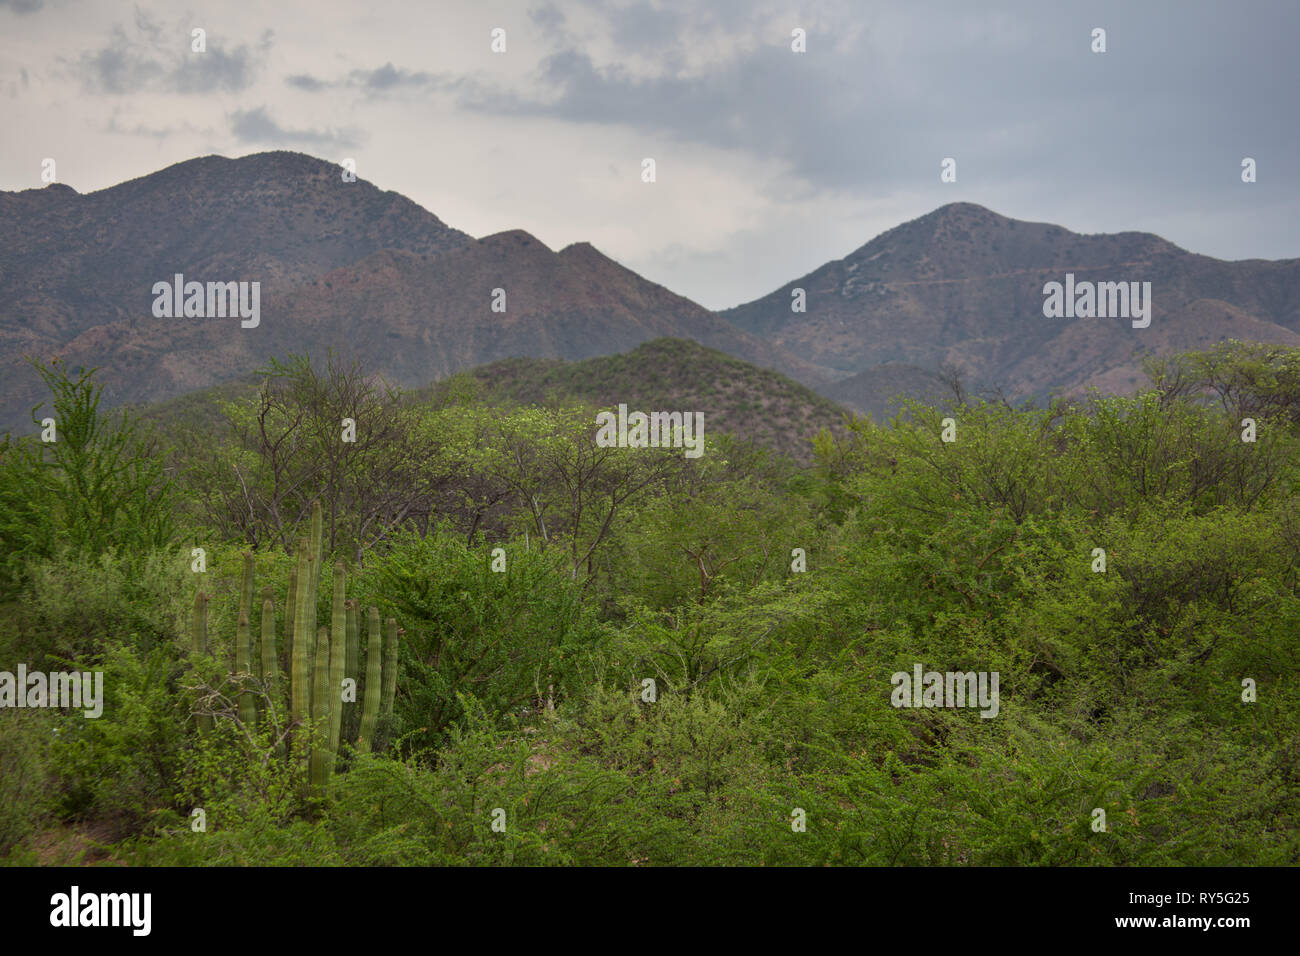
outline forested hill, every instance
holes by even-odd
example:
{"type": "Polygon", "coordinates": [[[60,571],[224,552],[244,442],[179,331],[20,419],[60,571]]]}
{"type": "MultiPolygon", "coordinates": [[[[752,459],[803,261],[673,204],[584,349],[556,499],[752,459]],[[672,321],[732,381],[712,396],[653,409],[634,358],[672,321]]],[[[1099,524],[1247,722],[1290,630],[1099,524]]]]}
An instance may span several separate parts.
{"type": "MultiPolygon", "coordinates": [[[[688,340],[661,337],[624,353],[572,362],[552,359],[512,358],[490,363],[438,381],[409,394],[414,402],[442,402],[450,392],[470,383],[476,399],[486,404],[517,405],[575,403],[607,408],[623,403],[631,410],[699,412],[704,415],[706,436],[727,432],[808,465],[812,458],[811,439],[825,427],[842,434],[846,412],[840,406],[781,374],[732,357],[688,340]]],[[[144,417],[163,426],[215,424],[221,420],[222,401],[252,398],[261,380],[256,374],[137,409],[144,417]]]]}
{"type": "Polygon", "coordinates": [[[802,463],[811,461],[811,440],[821,429],[841,430],[846,412],[833,402],[777,372],[756,366],[685,339],[659,338],[624,353],[575,361],[520,358],[509,359],[474,368],[467,375],[482,386],[484,400],[528,404],[543,404],[565,399],[584,401],[604,408],[624,403],[629,409],[703,412],[706,433],[727,432],[785,454],[802,463]]]}

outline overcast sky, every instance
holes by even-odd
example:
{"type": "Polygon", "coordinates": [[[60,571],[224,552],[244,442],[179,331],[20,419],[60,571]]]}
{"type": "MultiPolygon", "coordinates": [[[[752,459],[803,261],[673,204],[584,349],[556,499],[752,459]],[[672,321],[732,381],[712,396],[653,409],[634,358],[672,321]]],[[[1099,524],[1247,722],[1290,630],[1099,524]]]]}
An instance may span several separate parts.
{"type": "Polygon", "coordinates": [[[59,180],[85,193],[201,155],[294,149],[333,161],[355,157],[359,177],[412,198],[449,224],[476,236],[522,227],[555,250],[582,239],[641,274],[714,309],[740,304],[851,251],[884,230],[954,200],[977,202],[1015,218],[1055,222],[1080,232],[1152,231],[1192,251],[1227,259],[1300,257],[1299,2],[1202,2],[816,2],[515,0],[211,3],[0,0],[0,189],[40,187],[41,159],[55,158],[59,180]],[[1258,161],[1258,183],[1241,183],[1242,157],[1258,161]],[[207,53],[190,53],[192,28],[206,29],[207,53]],[[957,160],[957,183],[939,182],[944,157],[957,160]],[[791,52],[791,30],[806,30],[807,53],[791,52]],[[656,183],[641,182],[643,157],[656,160],[656,183]],[[506,53],[492,53],[490,32],[505,29],[506,53]],[[1105,28],[1107,53],[1090,51],[1096,27],[1105,28]]]}

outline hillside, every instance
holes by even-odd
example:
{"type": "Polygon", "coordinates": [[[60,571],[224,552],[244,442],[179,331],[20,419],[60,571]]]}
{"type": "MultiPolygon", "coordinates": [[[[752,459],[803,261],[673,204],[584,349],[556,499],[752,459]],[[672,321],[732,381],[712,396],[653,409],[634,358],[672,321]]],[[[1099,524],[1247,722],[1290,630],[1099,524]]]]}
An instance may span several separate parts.
{"type": "Polygon", "coordinates": [[[1300,260],[1225,262],[1195,255],[1151,234],[1079,235],[1057,225],[1017,221],[970,203],[953,203],[888,231],[849,254],[746,304],[718,314],[643,278],[584,242],[555,251],[521,229],[473,239],[398,194],[341,180],[339,166],[297,153],[272,151],[233,160],[206,156],[85,196],[64,185],[0,195],[0,223],[11,240],[0,253],[0,428],[30,429],[29,410],[44,393],[25,355],[99,368],[106,406],[157,402],[246,376],[276,355],[337,351],[398,386],[417,387],[460,370],[516,357],[578,361],[626,352],[658,338],[684,339],[787,376],[847,407],[883,416],[898,392],[933,399],[935,370],[944,364],[1014,400],[1094,387],[1124,393],[1140,384],[1144,357],[1206,348],[1226,339],[1300,345],[1300,260]],[[1150,327],[1133,329],[1128,319],[1046,319],[1042,313],[1044,282],[1062,280],[1068,271],[1080,281],[1150,281],[1153,301],[1150,327]],[[260,310],[257,327],[243,329],[238,318],[155,318],[153,284],[180,273],[188,280],[259,282],[260,310]],[[806,312],[791,312],[791,291],[806,290],[806,312]]]}
{"type": "Polygon", "coordinates": [[[339,166],[301,154],[275,151],[234,160],[206,156],[85,196],[64,185],[0,195],[0,225],[11,240],[0,253],[0,427],[29,428],[28,412],[43,392],[24,355],[101,368],[105,405],[155,402],[244,375],[288,350],[321,356],[330,348],[351,355],[397,384],[416,386],[456,370],[516,355],[576,359],[619,352],[658,337],[688,338],[816,384],[834,377],[772,344],[742,332],[714,313],[639,276],[582,242],[556,252],[518,229],[475,240],[399,195],[361,181],[342,183],[339,166]],[[260,312],[257,327],[242,329],[238,318],[155,318],[153,285],[180,273],[189,282],[260,282],[260,312]],[[505,291],[505,312],[492,310],[495,289],[505,291]]]}
{"type": "Polygon", "coordinates": [[[621,354],[573,362],[519,358],[504,360],[473,369],[469,374],[483,386],[485,399],[530,404],[571,397],[605,407],[625,403],[629,409],[699,411],[705,415],[706,434],[725,431],[783,453],[804,464],[811,460],[811,438],[823,428],[842,431],[845,410],[777,372],[752,365],[690,341],[660,338],[621,354]]]}
{"type": "Polygon", "coordinates": [[[1201,348],[1229,338],[1293,345],[1300,341],[1300,260],[1226,262],[1190,253],[1152,234],[1081,235],[1055,225],[1014,220],[971,203],[954,203],[885,232],[842,259],[830,262],[758,299],[720,313],[731,322],[813,363],[854,375],[890,361],[934,369],[944,362],[961,368],[971,378],[1002,386],[1012,398],[1100,385],[1129,391],[1142,377],[1134,375],[1142,356],[1201,348]],[[1047,281],[1062,281],[1068,271],[1079,280],[1152,282],[1152,322],[1147,329],[1135,329],[1124,319],[1044,319],[1042,288],[1047,281]],[[806,290],[807,312],[791,312],[791,291],[806,290]]]}

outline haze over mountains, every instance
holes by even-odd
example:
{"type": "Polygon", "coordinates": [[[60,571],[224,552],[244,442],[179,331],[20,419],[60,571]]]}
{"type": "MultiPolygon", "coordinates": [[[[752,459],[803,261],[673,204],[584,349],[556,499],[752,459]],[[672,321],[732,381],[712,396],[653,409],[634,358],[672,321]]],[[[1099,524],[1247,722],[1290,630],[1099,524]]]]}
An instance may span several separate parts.
{"type": "Polygon", "coordinates": [[[748,303],[715,313],[637,275],[583,242],[555,252],[522,230],[473,239],[398,194],[359,181],[344,184],[337,165],[297,153],[269,152],[234,160],[205,156],[87,196],[63,185],[0,195],[0,225],[8,240],[0,254],[0,427],[29,430],[29,409],[47,396],[23,354],[100,366],[107,404],[148,402],[238,378],[288,352],[340,351],[399,385],[421,386],[457,370],[513,357],[579,360],[626,351],[655,338],[684,338],[784,374],[847,406],[879,412],[893,391],[934,392],[939,363],[958,366],[969,379],[999,386],[1012,398],[1095,385],[1114,392],[1139,386],[1142,355],[1199,348],[1230,337],[1300,346],[1300,260],[1226,262],[1192,254],[1148,233],[1082,236],[1058,226],[1012,220],[973,204],[954,203],[890,230],[849,254],[748,303]],[[1082,280],[1152,282],[1154,308],[1150,328],[1134,329],[1123,319],[1044,319],[1042,286],[1070,271],[1082,280]],[[243,330],[237,318],[154,318],[152,286],[177,274],[198,281],[260,281],[261,325],[243,330]],[[791,291],[806,290],[806,312],[791,312],[791,291]],[[495,288],[505,290],[506,312],[491,311],[495,288]]]}

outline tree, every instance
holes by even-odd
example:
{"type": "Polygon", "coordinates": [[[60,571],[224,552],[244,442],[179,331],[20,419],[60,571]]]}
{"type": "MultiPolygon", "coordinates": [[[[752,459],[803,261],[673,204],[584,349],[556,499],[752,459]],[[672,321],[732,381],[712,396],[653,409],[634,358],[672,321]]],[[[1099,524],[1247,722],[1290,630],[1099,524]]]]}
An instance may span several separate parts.
{"type": "Polygon", "coordinates": [[[94,555],[116,547],[122,554],[138,554],[168,545],[175,536],[174,488],[164,469],[164,456],[154,435],[124,413],[116,418],[103,417],[98,410],[103,386],[92,381],[96,369],[81,369],[73,380],[58,359],[49,366],[30,360],[53,395],[49,414],[39,415],[44,402],[32,409],[33,424],[53,439],[48,441],[26,436],[14,442],[7,434],[0,449],[0,550],[4,553],[3,587],[12,588],[22,576],[22,567],[33,559],[48,558],[61,548],[94,555]],[[49,429],[42,422],[53,419],[49,429]]]}

